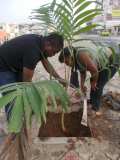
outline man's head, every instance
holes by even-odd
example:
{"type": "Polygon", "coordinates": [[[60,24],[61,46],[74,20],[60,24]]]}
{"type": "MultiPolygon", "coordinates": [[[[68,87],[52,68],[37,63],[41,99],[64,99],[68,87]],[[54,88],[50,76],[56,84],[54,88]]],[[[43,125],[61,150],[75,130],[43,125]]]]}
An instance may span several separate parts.
{"type": "Polygon", "coordinates": [[[44,50],[47,54],[48,58],[49,57],[53,56],[63,48],[64,42],[63,37],[57,33],[53,33],[49,34],[49,35],[44,37],[44,50]]]}
{"type": "Polygon", "coordinates": [[[67,47],[65,48],[61,51],[61,52],[59,56],[59,61],[60,63],[64,63],[69,66],[73,67],[74,63],[74,56],[76,52],[75,48],[73,47],[68,47],[70,48],[67,47]]]}

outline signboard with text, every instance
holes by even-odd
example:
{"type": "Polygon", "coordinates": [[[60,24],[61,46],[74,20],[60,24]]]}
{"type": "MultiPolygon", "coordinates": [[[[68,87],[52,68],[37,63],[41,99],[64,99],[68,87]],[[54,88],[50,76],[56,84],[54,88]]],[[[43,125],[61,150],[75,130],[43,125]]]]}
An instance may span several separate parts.
{"type": "Polygon", "coordinates": [[[112,10],[112,17],[115,18],[120,18],[120,0],[111,0],[112,10]]]}
{"type": "Polygon", "coordinates": [[[119,17],[120,19],[120,9],[113,9],[112,12],[112,17],[119,17]]]}

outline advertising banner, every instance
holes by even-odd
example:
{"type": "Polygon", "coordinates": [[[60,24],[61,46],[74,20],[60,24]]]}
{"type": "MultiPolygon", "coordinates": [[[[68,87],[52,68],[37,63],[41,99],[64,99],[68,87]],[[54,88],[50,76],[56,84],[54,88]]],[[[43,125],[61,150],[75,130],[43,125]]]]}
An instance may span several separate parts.
{"type": "Polygon", "coordinates": [[[111,2],[110,2],[112,6],[112,17],[114,18],[117,17],[115,18],[120,18],[120,0],[111,0],[111,2]]]}

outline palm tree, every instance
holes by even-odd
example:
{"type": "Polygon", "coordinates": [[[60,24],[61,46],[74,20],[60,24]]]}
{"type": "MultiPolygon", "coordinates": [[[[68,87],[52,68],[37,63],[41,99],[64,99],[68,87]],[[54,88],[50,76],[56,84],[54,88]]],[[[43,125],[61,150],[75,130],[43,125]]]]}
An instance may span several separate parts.
{"type": "MultiPolygon", "coordinates": [[[[76,43],[75,42],[83,41],[84,40],[80,38],[80,34],[84,32],[87,32],[93,29],[99,25],[91,21],[97,16],[101,14],[102,8],[101,10],[102,5],[101,1],[95,0],[64,0],[60,3],[56,3],[58,2],[55,0],[53,0],[53,2],[49,4],[44,5],[37,9],[35,9],[32,13],[32,17],[30,18],[38,20],[40,24],[45,30],[46,32],[46,28],[49,30],[58,32],[63,35],[65,40],[66,40],[66,45],[70,46],[72,45],[76,47],[76,43]],[[93,9],[91,9],[91,5],[94,5],[92,4],[96,4],[93,9]],[[101,7],[95,7],[96,5],[101,7]]],[[[99,54],[99,56],[96,52],[94,55],[97,60],[99,61],[99,57],[102,62],[103,60],[103,65],[105,64],[104,61],[107,61],[104,58],[103,54],[99,54]]],[[[71,50],[71,54],[72,54],[72,50],[70,49],[71,50]]],[[[91,44],[90,42],[89,47],[91,44]]]]}
{"type": "MultiPolygon", "coordinates": [[[[74,46],[79,48],[80,46],[81,41],[83,41],[82,43],[85,47],[86,43],[87,42],[84,43],[83,39],[80,38],[80,34],[84,32],[87,32],[93,29],[99,25],[91,21],[97,16],[101,14],[102,14],[103,6],[103,0],[62,0],[61,4],[56,1],[58,0],[53,0],[53,2],[52,3],[41,6],[39,7],[41,8],[36,9],[32,12],[32,16],[31,18],[38,20],[41,26],[45,29],[47,28],[49,30],[58,32],[63,35],[65,40],[66,40],[66,45],[70,46],[72,45],[74,46]],[[91,5],[92,5],[95,4],[94,7],[94,9],[91,9],[91,5]],[[79,43],[79,47],[78,45],[76,46],[76,42],[79,43]]],[[[96,49],[89,47],[91,46],[91,42],[89,41],[87,44],[86,49],[87,47],[89,51],[91,48],[91,54],[95,54],[93,55],[92,55],[98,62],[98,63],[102,65],[102,68],[104,68],[106,63],[108,61],[103,53],[104,51],[104,47],[103,45],[103,50],[99,50],[99,47],[96,53],[95,50],[96,49]]],[[[70,48],[71,53],[72,55],[72,51],[70,48]]]]}

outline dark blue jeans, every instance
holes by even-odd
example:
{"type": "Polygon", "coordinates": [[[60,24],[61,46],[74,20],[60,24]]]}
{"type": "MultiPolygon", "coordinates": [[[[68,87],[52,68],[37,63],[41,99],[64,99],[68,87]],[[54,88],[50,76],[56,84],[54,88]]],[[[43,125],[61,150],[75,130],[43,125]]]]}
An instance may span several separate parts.
{"type": "MultiPolygon", "coordinates": [[[[4,72],[0,72],[0,86],[12,83],[17,82],[23,81],[22,80],[22,76],[21,75],[23,74],[19,73],[15,73],[10,71],[6,71],[4,72]]],[[[9,116],[10,110],[12,106],[9,104],[5,106],[5,110],[7,117],[8,120],[9,118],[9,116]]],[[[7,94],[6,92],[5,94],[7,94]]]]}
{"type": "Polygon", "coordinates": [[[103,70],[99,73],[99,77],[97,83],[97,89],[95,91],[91,90],[90,95],[90,101],[92,105],[92,109],[96,111],[98,111],[100,107],[101,98],[105,84],[112,78],[117,71],[117,68],[113,66],[114,67],[110,67],[109,66],[110,72],[107,70],[109,69],[105,69],[103,70]],[[109,74],[111,72],[110,76],[109,74]]]}

